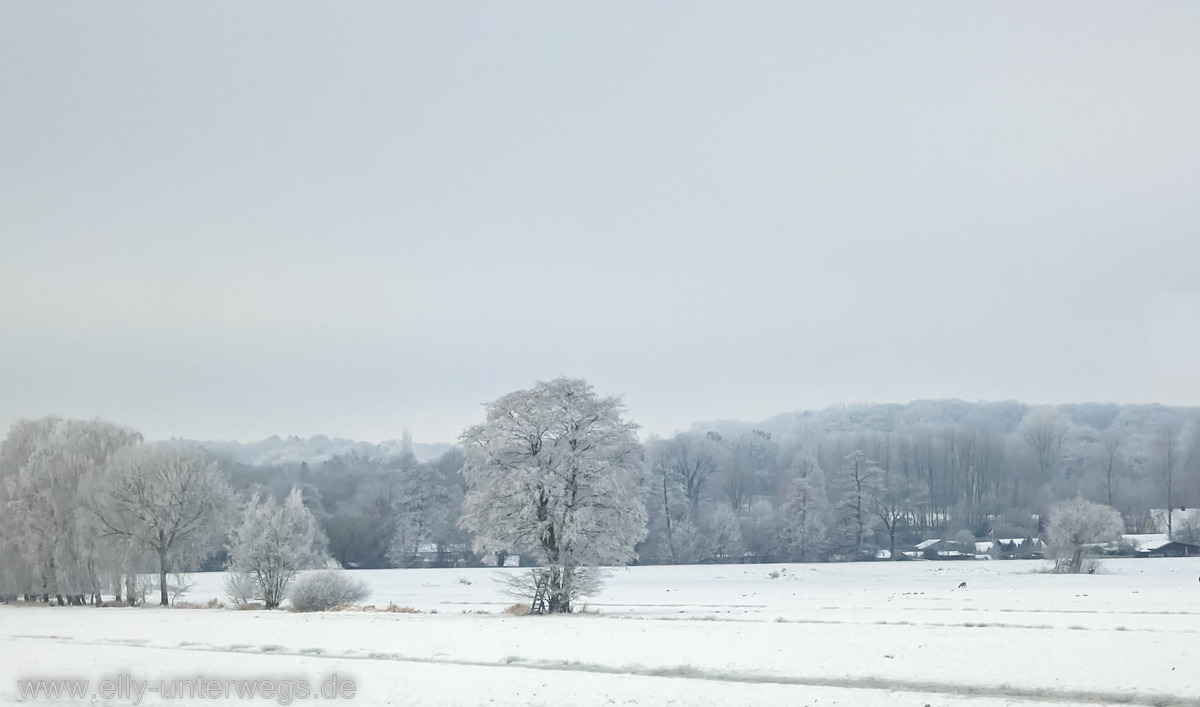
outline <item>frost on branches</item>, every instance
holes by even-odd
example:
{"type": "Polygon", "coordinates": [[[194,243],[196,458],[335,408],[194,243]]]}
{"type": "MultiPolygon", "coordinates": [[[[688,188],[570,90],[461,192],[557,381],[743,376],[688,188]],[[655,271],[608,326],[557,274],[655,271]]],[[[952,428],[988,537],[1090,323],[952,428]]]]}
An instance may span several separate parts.
{"type": "Polygon", "coordinates": [[[251,598],[262,600],[268,609],[276,608],[282,602],[289,584],[300,570],[322,566],[326,560],[324,553],[326,540],[311,512],[304,506],[300,490],[294,489],[281,504],[271,498],[263,499],[257,494],[244,506],[242,523],[231,531],[228,549],[230,570],[235,573],[225,589],[232,600],[240,604],[251,598]]]}
{"type": "Polygon", "coordinates": [[[101,421],[66,420],[48,417],[38,420],[22,420],[12,425],[0,449],[0,594],[38,596],[47,602],[82,604],[87,594],[98,604],[104,578],[115,570],[124,570],[129,578],[134,575],[133,559],[123,544],[105,542],[89,525],[89,515],[81,510],[80,498],[88,495],[102,482],[109,459],[122,450],[141,443],[140,433],[101,421]]]}
{"type": "Polygon", "coordinates": [[[126,448],[113,455],[104,481],[90,506],[95,530],[100,537],[126,542],[134,548],[150,553],[157,559],[161,606],[169,606],[168,573],[195,570],[215,549],[218,537],[224,532],[233,495],[225,474],[215,459],[199,448],[160,443],[126,448]]]}
{"type": "Polygon", "coordinates": [[[587,573],[585,568],[628,563],[636,557],[634,546],[646,536],[647,514],[643,499],[647,489],[642,448],[636,437],[637,424],[622,420],[623,406],[617,397],[598,397],[592,387],[581,379],[561,378],[501,397],[487,406],[486,421],[465,431],[462,436],[465,458],[463,473],[468,487],[459,524],[474,533],[476,550],[534,552],[545,566],[547,611],[570,612],[572,598],[579,596],[576,585],[587,573]]]}
{"type": "Polygon", "coordinates": [[[1052,550],[1056,558],[1056,570],[1078,574],[1083,568],[1083,554],[1088,547],[1119,538],[1125,527],[1119,511],[1108,506],[1077,498],[1056,503],[1050,510],[1049,519],[1046,530],[1052,550]]]}

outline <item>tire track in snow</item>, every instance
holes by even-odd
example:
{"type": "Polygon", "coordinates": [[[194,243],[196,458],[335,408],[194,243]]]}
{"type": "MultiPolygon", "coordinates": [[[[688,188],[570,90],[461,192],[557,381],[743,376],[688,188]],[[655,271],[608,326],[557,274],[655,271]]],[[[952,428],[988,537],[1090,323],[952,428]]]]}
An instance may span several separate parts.
{"type": "MultiPolygon", "coordinates": [[[[781,624],[794,624],[868,626],[872,625],[889,626],[903,626],[921,628],[990,628],[1032,630],[1070,630],[1107,632],[1114,631],[1171,634],[1195,634],[1200,632],[1195,629],[1174,629],[1115,627],[1091,627],[1079,625],[1057,626],[1050,624],[1020,624],[990,621],[967,621],[959,623],[903,621],[891,620],[872,620],[855,621],[832,619],[794,618],[778,617],[769,622],[781,624]]],[[[766,621],[733,617],[719,617],[708,615],[699,617],[626,617],[620,616],[604,617],[620,620],[631,620],[677,622],[716,622],[736,624],[762,624],[766,621]]]]}
{"type": "Polygon", "coordinates": [[[1008,684],[988,685],[880,678],[871,676],[851,677],[800,676],[707,669],[689,665],[661,666],[628,665],[618,666],[572,661],[541,661],[512,656],[499,662],[441,657],[406,656],[401,654],[370,652],[362,655],[355,651],[337,654],[325,653],[313,648],[283,650],[276,646],[219,646],[187,645],[171,646],[127,643],[123,641],[76,641],[63,637],[36,637],[36,640],[48,640],[76,645],[121,645],[128,648],[352,661],[398,662],[492,669],[529,670],[562,673],[581,673],[706,681],[737,684],[754,684],[844,689],[1019,700],[1031,703],[1164,706],[1181,707],[1200,707],[1200,699],[1170,694],[1077,690],[1014,686],[1008,684]]]}

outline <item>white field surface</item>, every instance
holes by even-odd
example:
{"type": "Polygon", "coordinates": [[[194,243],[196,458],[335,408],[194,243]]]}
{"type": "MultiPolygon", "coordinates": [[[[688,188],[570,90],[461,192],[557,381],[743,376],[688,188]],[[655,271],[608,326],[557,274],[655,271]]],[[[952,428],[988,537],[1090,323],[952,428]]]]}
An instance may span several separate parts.
{"type": "MultiPolygon", "coordinates": [[[[342,612],[319,614],[255,611],[138,608],[0,607],[0,704],[131,704],[132,699],[20,700],[17,678],[81,678],[96,681],[126,672],[155,686],[160,681],[200,676],[219,680],[305,678],[316,684],[332,673],[356,683],[355,703],[370,705],[631,705],[860,706],[1115,704],[1200,706],[1200,559],[1108,560],[1096,575],[1068,576],[1036,573],[1044,562],[939,562],[641,567],[617,571],[584,615],[516,618],[499,612],[510,603],[492,577],[501,570],[396,570],[355,572],[374,588],[369,604],[413,606],[423,613],[342,612]]],[[[221,574],[200,575],[188,600],[201,601],[221,595],[221,574]]],[[[147,693],[140,704],[282,704],[283,699],[170,701],[147,693]]]]}

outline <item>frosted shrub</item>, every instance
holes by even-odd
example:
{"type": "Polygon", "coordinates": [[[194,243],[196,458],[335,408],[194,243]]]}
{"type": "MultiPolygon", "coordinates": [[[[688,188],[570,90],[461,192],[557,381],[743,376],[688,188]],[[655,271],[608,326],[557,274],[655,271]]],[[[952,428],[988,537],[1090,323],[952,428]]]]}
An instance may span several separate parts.
{"type": "Polygon", "coordinates": [[[291,593],[291,602],[294,609],[301,612],[325,611],[337,606],[365,600],[370,594],[370,589],[364,580],[351,578],[347,572],[332,570],[311,572],[294,583],[291,593]]]}
{"type": "Polygon", "coordinates": [[[525,614],[530,613],[540,585],[552,587],[567,587],[565,597],[568,602],[573,602],[578,599],[599,594],[611,572],[611,568],[595,567],[576,567],[565,581],[555,575],[560,571],[557,567],[532,569],[527,572],[500,575],[495,579],[500,583],[502,592],[516,598],[527,599],[530,603],[525,614]]]}
{"type": "Polygon", "coordinates": [[[1125,527],[1120,513],[1115,508],[1078,498],[1060,502],[1051,507],[1046,532],[1050,539],[1051,550],[1056,560],[1055,567],[1056,572],[1080,573],[1090,568],[1085,566],[1083,554],[1097,544],[1118,539],[1125,527]]]}
{"type": "MultiPolygon", "coordinates": [[[[240,575],[247,575],[254,584],[253,596],[264,602],[267,609],[277,608],[284,597],[289,584],[299,571],[312,567],[320,567],[325,561],[323,550],[326,541],[310,511],[304,505],[299,489],[293,489],[285,501],[279,504],[271,497],[263,498],[257,494],[244,506],[242,523],[232,530],[227,548],[229,553],[229,568],[240,575]]],[[[234,596],[227,585],[227,594],[238,604],[234,596]]]]}
{"type": "Polygon", "coordinates": [[[225,575],[224,582],[224,594],[235,606],[245,607],[260,599],[258,585],[253,575],[241,572],[232,572],[225,575]]]}

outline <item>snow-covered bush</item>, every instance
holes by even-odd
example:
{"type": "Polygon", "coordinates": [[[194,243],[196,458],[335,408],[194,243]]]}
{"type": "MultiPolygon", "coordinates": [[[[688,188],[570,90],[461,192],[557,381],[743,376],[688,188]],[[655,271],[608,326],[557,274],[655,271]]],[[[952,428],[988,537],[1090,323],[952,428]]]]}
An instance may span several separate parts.
{"type": "Polygon", "coordinates": [[[370,588],[364,580],[354,578],[344,571],[334,570],[325,570],[310,573],[295,582],[290,595],[292,605],[295,610],[303,612],[325,611],[339,605],[362,601],[370,595],[370,588]]]}
{"type": "Polygon", "coordinates": [[[570,591],[565,597],[570,603],[578,599],[599,594],[611,572],[611,568],[593,567],[574,567],[573,576],[567,581],[563,581],[554,574],[561,570],[556,567],[531,569],[527,572],[506,573],[496,577],[502,592],[515,598],[524,599],[532,603],[538,595],[540,585],[542,594],[549,594],[547,587],[568,586],[570,591]]]}
{"type": "Polygon", "coordinates": [[[185,573],[173,573],[168,584],[168,590],[170,597],[170,605],[174,606],[195,587],[195,583],[191,576],[185,573]]]}
{"type": "Polygon", "coordinates": [[[241,572],[233,572],[226,574],[224,580],[224,594],[236,607],[246,607],[259,599],[258,583],[252,574],[241,572]]]}

